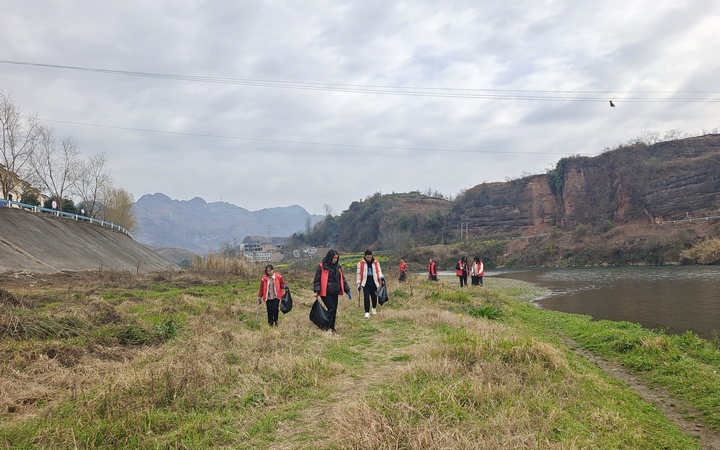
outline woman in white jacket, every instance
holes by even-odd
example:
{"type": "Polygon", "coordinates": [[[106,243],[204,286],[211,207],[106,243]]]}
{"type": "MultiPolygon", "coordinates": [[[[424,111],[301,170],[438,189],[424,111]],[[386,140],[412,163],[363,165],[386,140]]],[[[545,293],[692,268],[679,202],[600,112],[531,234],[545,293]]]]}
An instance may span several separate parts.
{"type": "Polygon", "coordinates": [[[385,279],[378,261],[373,258],[372,251],[368,249],[364,254],[364,258],[357,264],[357,288],[359,293],[364,288],[364,299],[365,319],[370,318],[370,314],[377,314],[377,289],[384,283],[385,279]],[[370,308],[372,301],[372,310],[370,308]]]}
{"type": "Polygon", "coordinates": [[[483,286],[484,266],[482,261],[478,256],[474,256],[473,262],[470,273],[472,285],[478,286],[483,286]]]}

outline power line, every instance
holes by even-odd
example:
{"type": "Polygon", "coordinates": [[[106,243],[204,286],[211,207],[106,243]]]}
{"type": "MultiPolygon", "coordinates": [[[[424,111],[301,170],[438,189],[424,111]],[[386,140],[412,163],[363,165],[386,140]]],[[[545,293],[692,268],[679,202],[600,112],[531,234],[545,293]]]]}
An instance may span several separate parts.
{"type": "Polygon", "coordinates": [[[104,74],[208,83],[288,89],[403,96],[478,99],[542,101],[595,102],[606,102],[609,96],[618,101],[636,103],[683,103],[692,102],[707,103],[720,102],[720,98],[715,98],[720,92],[700,91],[673,92],[669,91],[593,91],[569,90],[489,89],[454,88],[345,84],[254,79],[200,76],[120,70],[4,60],[0,60],[0,64],[80,71],[104,74]]]}
{"type": "Polygon", "coordinates": [[[128,127],[67,121],[48,119],[38,119],[47,122],[58,123],[93,127],[150,133],[197,137],[207,138],[261,142],[336,147],[373,149],[382,150],[399,150],[440,152],[494,154],[532,154],[567,155],[567,152],[525,152],[515,151],[452,149],[416,147],[379,146],[352,144],[319,142],[257,138],[212,134],[168,131],[143,128],[128,127]]]}

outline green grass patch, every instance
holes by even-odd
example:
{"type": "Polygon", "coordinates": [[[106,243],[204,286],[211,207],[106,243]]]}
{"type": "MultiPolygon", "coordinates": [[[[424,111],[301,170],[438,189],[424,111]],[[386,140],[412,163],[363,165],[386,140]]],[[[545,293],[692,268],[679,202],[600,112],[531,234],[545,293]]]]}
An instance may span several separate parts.
{"type": "MultiPolygon", "coordinates": [[[[526,302],[541,292],[531,286],[506,280],[488,278],[485,288],[469,289],[411,279],[392,294],[403,302],[391,302],[369,321],[356,308],[340,309],[337,337],[317,330],[307,319],[312,273],[292,272],[296,307],[274,328],[266,327],[264,311],[253,304],[259,278],[206,280],[187,275],[150,281],[118,276],[111,284],[44,295],[33,285],[34,307],[14,308],[12,321],[38,321],[48,329],[61,329],[23,340],[6,335],[0,338],[0,373],[14,389],[5,389],[9,404],[21,413],[0,412],[0,448],[34,449],[39,448],[253,448],[539,448],[555,450],[569,448],[698,449],[697,439],[682,434],[658,409],[642,401],[637,394],[567,348],[567,339],[637,372],[644,379],[703,411],[697,422],[715,428],[719,409],[717,346],[692,334],[668,336],[627,323],[608,322],[535,308],[526,302]]],[[[10,314],[2,314],[2,326],[11,325],[10,314]]],[[[352,268],[363,255],[347,262],[352,268]]]]}
{"type": "Polygon", "coordinates": [[[500,309],[494,306],[487,305],[483,306],[472,306],[467,308],[466,311],[467,314],[473,317],[480,318],[485,318],[491,320],[496,320],[500,318],[502,314],[500,309]]]}

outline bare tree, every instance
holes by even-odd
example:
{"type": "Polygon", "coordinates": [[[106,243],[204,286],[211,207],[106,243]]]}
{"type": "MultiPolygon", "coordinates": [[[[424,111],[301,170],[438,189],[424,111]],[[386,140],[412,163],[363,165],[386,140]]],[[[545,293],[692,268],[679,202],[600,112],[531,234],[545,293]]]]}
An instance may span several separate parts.
{"type": "Polygon", "coordinates": [[[133,210],[134,199],[132,195],[127,191],[121,188],[114,188],[110,187],[103,195],[102,206],[100,212],[101,219],[121,226],[128,230],[134,228],[136,224],[136,219],[133,210]]]}
{"type": "Polygon", "coordinates": [[[415,246],[411,233],[397,230],[398,229],[388,229],[381,231],[378,242],[381,249],[391,249],[398,254],[404,254],[406,253],[415,246]]]}
{"type": "Polygon", "coordinates": [[[109,174],[104,170],[107,162],[107,156],[104,152],[99,154],[91,155],[86,161],[81,161],[78,165],[79,169],[76,178],[74,193],[79,197],[85,209],[85,215],[92,217],[97,217],[101,207],[101,198],[104,193],[109,191],[112,187],[112,180],[109,174]]]}
{"type": "Polygon", "coordinates": [[[55,139],[53,128],[43,127],[39,144],[31,160],[36,184],[41,186],[49,193],[50,197],[56,200],[61,206],[66,195],[70,194],[75,185],[79,161],[78,153],[74,139],[66,136],[60,143],[55,139]]]}
{"type": "Polygon", "coordinates": [[[689,137],[691,136],[687,133],[683,132],[682,130],[678,129],[674,128],[676,129],[671,129],[666,131],[664,135],[662,140],[667,142],[668,141],[677,140],[689,137]]]}
{"type": "Polygon", "coordinates": [[[0,122],[2,137],[0,153],[0,189],[6,198],[21,186],[29,186],[26,182],[32,170],[31,161],[39,140],[41,127],[36,116],[23,116],[22,111],[13,103],[11,98],[0,92],[0,122]]]}
{"type": "Polygon", "coordinates": [[[649,146],[660,142],[661,138],[660,132],[655,130],[646,130],[641,133],[641,135],[635,139],[635,143],[644,144],[649,146]]]}

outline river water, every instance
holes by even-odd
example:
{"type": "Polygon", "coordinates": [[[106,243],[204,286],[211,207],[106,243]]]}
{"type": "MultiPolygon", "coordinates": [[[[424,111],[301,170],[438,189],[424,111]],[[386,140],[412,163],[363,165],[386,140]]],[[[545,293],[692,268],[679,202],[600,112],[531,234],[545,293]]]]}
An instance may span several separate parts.
{"type": "Polygon", "coordinates": [[[720,266],[660,266],[656,267],[624,267],[487,271],[486,275],[522,280],[547,289],[549,294],[535,301],[539,307],[552,310],[589,315],[596,319],[635,322],[646,328],[662,330],[670,334],[678,334],[691,331],[706,339],[720,336],[720,266]]]}

